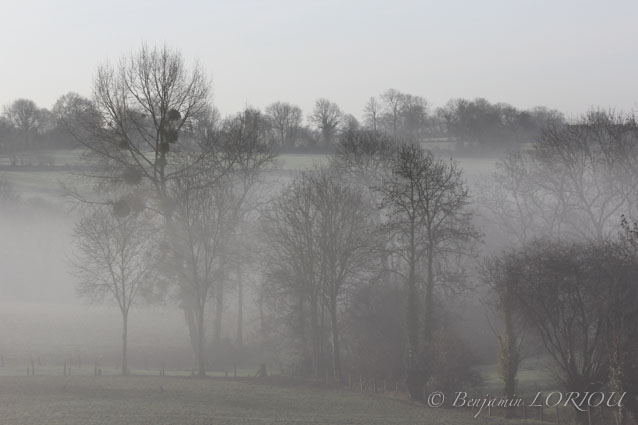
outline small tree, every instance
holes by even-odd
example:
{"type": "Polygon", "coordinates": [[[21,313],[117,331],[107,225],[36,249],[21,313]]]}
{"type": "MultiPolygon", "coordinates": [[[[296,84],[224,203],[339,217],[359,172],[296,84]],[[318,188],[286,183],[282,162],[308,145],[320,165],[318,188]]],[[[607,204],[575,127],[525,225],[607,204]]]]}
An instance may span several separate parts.
{"type": "Polygon", "coordinates": [[[155,255],[157,244],[157,228],[146,214],[132,214],[125,217],[119,217],[109,208],[101,206],[89,211],[76,225],[73,235],[76,245],[75,255],[72,259],[73,270],[78,280],[76,288],[79,295],[98,302],[109,300],[116,302],[122,317],[122,367],[121,372],[124,376],[129,373],[127,355],[128,320],[130,311],[144,293],[149,291],[153,283],[155,255]]]}

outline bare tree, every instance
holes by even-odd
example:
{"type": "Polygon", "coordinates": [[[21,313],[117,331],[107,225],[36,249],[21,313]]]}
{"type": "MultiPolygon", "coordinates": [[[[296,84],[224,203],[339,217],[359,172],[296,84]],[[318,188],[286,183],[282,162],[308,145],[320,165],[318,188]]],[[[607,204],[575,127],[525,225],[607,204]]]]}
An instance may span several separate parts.
{"type": "Polygon", "coordinates": [[[338,305],[352,284],[357,283],[365,277],[365,272],[371,268],[373,258],[370,254],[375,245],[370,229],[374,227],[372,207],[356,188],[344,185],[338,175],[333,175],[325,172],[315,177],[312,183],[315,197],[314,202],[319,212],[317,251],[319,256],[321,273],[320,278],[330,315],[333,355],[333,373],[336,380],[343,382],[343,376],[341,362],[341,348],[338,318],[338,305]]]}
{"type": "MultiPolygon", "coordinates": [[[[224,149],[233,160],[234,164],[231,172],[236,200],[233,212],[236,220],[230,234],[233,238],[237,236],[238,225],[245,222],[249,213],[255,209],[254,201],[258,198],[254,191],[259,185],[258,178],[265,167],[272,162],[276,155],[273,149],[274,139],[271,133],[271,122],[257,110],[247,109],[224,122],[220,136],[224,149]]],[[[221,338],[222,318],[224,302],[225,280],[220,280],[216,287],[216,303],[214,333],[214,340],[218,342],[221,338]]]]}
{"type": "MultiPolygon", "coordinates": [[[[516,303],[525,320],[538,335],[558,370],[558,377],[565,390],[579,393],[581,398],[586,392],[598,391],[605,384],[608,374],[608,359],[605,342],[605,312],[600,308],[602,299],[606,298],[608,281],[612,276],[604,264],[610,259],[609,247],[602,243],[582,243],[535,240],[512,253],[521,271],[521,278],[513,281],[514,287],[512,292],[516,298],[516,303]]],[[[576,413],[582,423],[586,422],[586,415],[576,409],[576,413]]]]}
{"type": "Polygon", "coordinates": [[[40,111],[36,104],[32,100],[26,99],[17,99],[9,105],[4,107],[4,115],[19,133],[19,140],[15,140],[8,144],[10,160],[13,165],[17,162],[17,153],[32,148],[33,137],[39,125],[40,111]]]}
{"type": "Polygon", "coordinates": [[[278,197],[264,215],[264,225],[266,240],[270,249],[266,252],[267,284],[282,298],[289,301],[288,313],[291,320],[288,324],[299,344],[302,358],[309,354],[308,361],[315,375],[321,375],[324,370],[324,354],[328,348],[324,333],[331,336],[332,370],[335,380],[343,380],[341,357],[341,335],[339,323],[339,307],[350,288],[364,278],[373,261],[370,250],[374,244],[371,229],[374,216],[372,207],[356,188],[344,182],[331,171],[322,170],[311,173],[305,173],[278,197]],[[307,326],[311,334],[308,342],[306,331],[307,326]],[[330,326],[328,333],[326,326],[329,322],[330,326]]]}
{"type": "Polygon", "coordinates": [[[217,170],[203,161],[193,168],[193,172],[177,177],[170,187],[170,198],[175,200],[174,215],[168,224],[173,261],[167,274],[173,276],[189,330],[198,368],[198,375],[206,375],[205,349],[206,333],[205,313],[210,300],[215,299],[214,342],[221,340],[222,316],[225,305],[226,286],[229,273],[242,259],[236,257],[239,251],[237,237],[238,227],[244,220],[248,211],[253,207],[250,198],[258,181],[259,173],[275,156],[272,150],[273,139],[270,134],[269,122],[257,111],[247,110],[225,121],[219,136],[220,149],[232,159],[232,168],[220,179],[217,170]],[[214,179],[216,184],[209,184],[214,179]]]}
{"type": "Polygon", "coordinates": [[[87,140],[91,135],[81,131],[100,127],[100,117],[91,100],[80,95],[74,92],[70,92],[61,96],[55,103],[52,109],[53,116],[63,133],[63,137],[70,139],[66,144],[69,145],[73,144],[77,146],[76,139],[87,140]]]}
{"type": "Polygon", "coordinates": [[[329,145],[333,142],[340,124],[342,123],[342,118],[343,114],[336,104],[324,98],[320,98],[315,103],[314,110],[308,119],[320,130],[325,144],[329,145]]]}
{"type": "Polygon", "coordinates": [[[224,261],[232,245],[231,232],[236,223],[235,209],[237,201],[233,192],[231,180],[213,186],[207,185],[207,178],[205,174],[197,176],[181,177],[176,181],[174,197],[177,201],[173,219],[169,222],[171,241],[170,248],[172,252],[170,265],[164,273],[175,282],[180,306],[183,310],[188,327],[199,375],[203,377],[206,373],[205,349],[206,333],[205,313],[209,300],[216,296],[216,286],[223,284],[225,277],[224,261]]]}
{"type": "Polygon", "coordinates": [[[73,234],[76,245],[76,251],[72,261],[73,269],[78,280],[77,291],[79,295],[94,301],[112,300],[118,305],[122,319],[122,357],[121,372],[124,376],[129,373],[127,355],[129,313],[132,307],[136,305],[145,292],[149,293],[154,282],[157,244],[157,226],[148,214],[132,214],[125,217],[116,216],[109,208],[101,206],[91,210],[77,224],[73,234]]]}
{"type": "Polygon", "coordinates": [[[351,114],[344,114],[342,117],[341,132],[355,131],[359,129],[361,126],[358,120],[351,114]]]}
{"type": "Polygon", "coordinates": [[[201,69],[195,66],[188,70],[180,53],[166,48],[152,48],[144,46],[137,51],[121,59],[117,66],[107,63],[99,67],[93,86],[93,107],[71,99],[66,103],[82,111],[81,120],[69,122],[69,129],[79,143],[87,149],[87,158],[94,166],[90,175],[104,189],[119,185],[148,183],[163,215],[170,215],[167,187],[173,179],[188,173],[195,165],[207,159],[210,164],[215,154],[214,137],[214,111],[210,103],[210,86],[201,69]]]}
{"type": "Polygon", "coordinates": [[[380,129],[379,124],[380,117],[381,111],[381,107],[378,102],[376,97],[372,96],[368,101],[364,107],[364,121],[366,126],[370,129],[376,132],[380,129]]]}
{"type": "Polygon", "coordinates": [[[336,151],[331,158],[331,162],[335,168],[341,170],[344,174],[349,173],[354,173],[361,179],[361,183],[371,186],[379,182],[385,172],[389,169],[389,165],[393,156],[396,144],[392,138],[385,133],[366,129],[346,131],[342,133],[336,151]]]}
{"type": "Polygon", "coordinates": [[[404,93],[400,113],[400,127],[398,136],[403,140],[416,143],[421,142],[427,139],[431,132],[430,124],[429,107],[428,102],[422,97],[404,93]]]}
{"type": "Polygon", "coordinates": [[[279,142],[282,147],[294,147],[297,134],[302,122],[302,112],[300,108],[285,102],[276,102],[266,107],[266,114],[270,119],[274,129],[279,133],[279,142]]]}
{"type": "Polygon", "coordinates": [[[635,214],[637,202],[635,187],[638,180],[638,169],[635,165],[638,158],[638,128],[633,117],[619,115],[609,112],[594,111],[571,123],[554,123],[545,129],[541,138],[531,150],[511,154],[505,159],[498,162],[496,171],[484,186],[481,203],[489,217],[509,237],[513,234],[520,243],[541,235],[559,235],[563,237],[603,240],[615,231],[620,213],[635,214]]]}
{"type": "Polygon", "coordinates": [[[560,234],[561,225],[567,212],[568,205],[563,202],[559,198],[555,199],[548,196],[537,182],[538,175],[535,171],[535,165],[528,152],[512,152],[496,163],[494,171],[486,178],[478,182],[477,199],[482,211],[482,216],[487,219],[492,230],[489,234],[501,243],[512,243],[521,244],[539,237],[560,234]]]}
{"type": "Polygon", "coordinates": [[[382,116],[386,126],[393,136],[397,137],[400,124],[400,116],[404,104],[405,96],[404,94],[395,89],[389,89],[380,96],[383,106],[383,114],[382,116]]]}
{"type": "Polygon", "coordinates": [[[408,384],[412,398],[422,399],[426,365],[432,336],[435,329],[434,320],[434,286],[459,280],[463,276],[453,276],[449,261],[473,254],[474,243],[482,237],[472,224],[473,213],[469,208],[469,193],[457,163],[452,161],[448,163],[437,159],[432,154],[413,144],[402,144],[393,157],[391,164],[392,173],[385,178],[379,190],[382,196],[381,206],[387,211],[387,222],[383,225],[389,239],[388,250],[404,264],[407,271],[398,271],[405,281],[407,302],[407,358],[408,384]],[[419,336],[419,281],[423,281],[423,333],[419,336]],[[422,269],[425,275],[422,279],[419,275],[422,269]]]}

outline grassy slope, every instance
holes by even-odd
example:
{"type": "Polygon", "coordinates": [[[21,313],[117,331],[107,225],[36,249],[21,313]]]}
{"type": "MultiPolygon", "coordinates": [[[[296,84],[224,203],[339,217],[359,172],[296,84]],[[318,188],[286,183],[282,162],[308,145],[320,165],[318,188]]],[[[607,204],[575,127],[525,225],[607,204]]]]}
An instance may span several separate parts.
{"type": "Polygon", "coordinates": [[[0,423],[11,425],[80,425],[103,424],[149,425],[278,424],[298,423],[323,425],[342,424],[398,424],[457,425],[484,423],[494,424],[507,423],[503,419],[482,417],[476,421],[466,409],[442,409],[426,408],[406,401],[371,395],[363,395],[345,391],[331,391],[300,386],[278,386],[228,380],[146,377],[14,377],[0,379],[0,423]]]}

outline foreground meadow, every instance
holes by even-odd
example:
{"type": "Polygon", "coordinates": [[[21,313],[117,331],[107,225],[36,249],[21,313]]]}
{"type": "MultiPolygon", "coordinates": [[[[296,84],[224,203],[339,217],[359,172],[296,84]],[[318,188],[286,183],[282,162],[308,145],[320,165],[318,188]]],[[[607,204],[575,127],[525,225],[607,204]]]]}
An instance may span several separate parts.
{"type": "Polygon", "coordinates": [[[395,399],[385,396],[309,387],[301,385],[268,385],[252,381],[237,381],[222,379],[202,379],[167,377],[86,377],[36,376],[32,377],[1,377],[0,382],[0,423],[4,425],[65,425],[120,424],[133,425],[303,424],[329,425],[344,424],[405,424],[448,425],[522,423],[505,421],[499,418],[480,417],[475,420],[466,409],[434,409],[411,403],[403,399],[395,399]]]}

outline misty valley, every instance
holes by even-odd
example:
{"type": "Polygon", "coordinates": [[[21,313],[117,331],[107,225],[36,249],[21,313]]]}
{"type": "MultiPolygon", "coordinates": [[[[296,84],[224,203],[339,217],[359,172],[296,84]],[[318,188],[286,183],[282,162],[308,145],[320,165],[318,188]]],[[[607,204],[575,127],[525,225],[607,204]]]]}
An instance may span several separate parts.
{"type": "Polygon", "coordinates": [[[96,66],[89,96],[69,91],[47,109],[24,97],[5,105],[0,116],[0,424],[235,424],[262,423],[363,424],[638,424],[638,182],[638,124],[632,113],[597,107],[574,117],[544,106],[525,109],[480,98],[455,98],[438,106],[419,96],[391,88],[369,98],[356,117],[325,97],[317,98],[310,112],[284,100],[223,115],[213,102],[213,85],[204,68],[168,46],[145,45],[96,66]]]}

